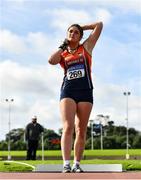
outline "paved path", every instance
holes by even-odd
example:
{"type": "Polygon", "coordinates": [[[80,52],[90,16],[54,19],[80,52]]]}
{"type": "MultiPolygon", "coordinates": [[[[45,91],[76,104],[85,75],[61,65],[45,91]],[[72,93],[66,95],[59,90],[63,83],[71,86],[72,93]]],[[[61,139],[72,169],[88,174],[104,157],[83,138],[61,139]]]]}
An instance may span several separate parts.
{"type": "Polygon", "coordinates": [[[84,180],[82,179],[88,180],[90,179],[97,180],[95,179],[100,180],[108,179],[113,180],[113,179],[120,180],[133,179],[131,180],[139,179],[141,180],[141,172],[127,172],[109,173],[37,173],[34,172],[30,173],[0,173],[0,180],[6,180],[4,179],[13,180],[33,180],[31,179],[37,180],[35,179],[41,180],[45,180],[43,179],[50,180],[54,179],[57,180],[63,179],[72,180],[84,180]]]}

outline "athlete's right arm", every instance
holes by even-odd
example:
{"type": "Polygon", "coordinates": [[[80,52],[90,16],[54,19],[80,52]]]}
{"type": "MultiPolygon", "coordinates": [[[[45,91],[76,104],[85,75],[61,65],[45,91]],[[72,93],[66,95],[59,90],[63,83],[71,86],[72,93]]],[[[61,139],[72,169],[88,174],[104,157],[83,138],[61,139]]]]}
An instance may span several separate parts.
{"type": "Polygon", "coordinates": [[[54,65],[58,64],[61,60],[61,54],[66,48],[67,50],[67,47],[69,43],[68,39],[66,37],[63,42],[59,47],[59,48],[56,52],[52,54],[48,61],[50,64],[54,65]]]}
{"type": "Polygon", "coordinates": [[[52,54],[48,61],[50,64],[54,65],[58,64],[61,60],[61,54],[63,51],[60,47],[57,51],[52,54]]]}

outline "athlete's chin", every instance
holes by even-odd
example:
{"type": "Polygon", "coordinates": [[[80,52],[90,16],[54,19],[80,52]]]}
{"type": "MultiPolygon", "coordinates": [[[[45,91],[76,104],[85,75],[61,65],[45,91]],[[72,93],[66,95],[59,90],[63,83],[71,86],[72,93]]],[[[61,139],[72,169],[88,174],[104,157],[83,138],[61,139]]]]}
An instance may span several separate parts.
{"type": "Polygon", "coordinates": [[[73,38],[71,38],[70,37],[69,42],[73,43],[77,43],[79,41],[73,38]]]}

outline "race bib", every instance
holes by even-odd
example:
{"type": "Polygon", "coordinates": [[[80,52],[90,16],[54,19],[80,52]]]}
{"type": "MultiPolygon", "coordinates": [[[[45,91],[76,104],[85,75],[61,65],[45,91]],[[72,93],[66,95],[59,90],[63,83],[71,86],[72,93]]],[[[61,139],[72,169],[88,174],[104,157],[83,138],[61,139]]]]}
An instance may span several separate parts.
{"type": "Polygon", "coordinates": [[[84,77],[85,75],[84,65],[82,64],[83,65],[78,65],[71,67],[67,70],[67,79],[70,80],[84,77]]]}

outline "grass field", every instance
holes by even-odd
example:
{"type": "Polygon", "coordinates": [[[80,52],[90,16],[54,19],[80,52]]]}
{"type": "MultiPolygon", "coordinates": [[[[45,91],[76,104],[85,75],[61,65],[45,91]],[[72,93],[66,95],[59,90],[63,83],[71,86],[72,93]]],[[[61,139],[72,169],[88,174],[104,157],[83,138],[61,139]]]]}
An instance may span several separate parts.
{"type": "MultiPolygon", "coordinates": [[[[124,172],[125,171],[141,171],[141,161],[139,160],[102,160],[97,159],[93,160],[82,160],[81,164],[122,164],[124,172]]],[[[0,172],[24,172],[31,171],[34,169],[28,166],[17,164],[13,162],[14,163],[9,163],[4,161],[0,161],[0,172]]],[[[35,160],[37,161],[19,161],[21,162],[30,164],[28,165],[36,166],[38,164],[62,164],[62,160],[55,160],[57,161],[53,160],[39,161],[35,160]]]]}
{"type": "MultiPolygon", "coordinates": [[[[137,171],[137,170],[141,171],[141,158],[138,159],[140,160],[130,160],[132,159],[127,160],[125,159],[126,150],[117,150],[113,149],[115,150],[85,150],[84,155],[85,156],[92,156],[96,157],[90,160],[82,160],[81,163],[84,164],[122,164],[123,168],[123,170],[131,171],[132,170],[137,171]],[[106,159],[107,160],[101,159],[97,159],[96,156],[102,156],[104,157],[109,156],[113,157],[113,159],[112,160],[106,159]],[[125,158],[121,159],[115,160],[114,157],[116,157],[117,156],[122,156],[125,158]]],[[[8,163],[4,161],[1,160],[0,163],[0,172],[23,172],[31,171],[34,169],[28,166],[22,165],[15,163],[8,163]]],[[[27,163],[31,165],[35,166],[38,164],[62,164],[62,160],[47,160],[43,161],[37,160],[35,161],[21,161],[19,162],[27,163]]],[[[61,156],[61,151],[56,151],[50,150],[52,151],[45,151],[44,153],[45,157],[58,156],[62,157],[61,156]]],[[[132,156],[136,156],[141,157],[141,149],[130,149],[129,151],[130,157],[132,156]]],[[[25,157],[26,155],[26,151],[11,151],[11,156],[21,157],[25,157]]],[[[8,155],[8,152],[6,151],[0,151],[0,156],[1,158],[8,155]]],[[[36,155],[40,156],[42,155],[42,151],[38,151],[36,155]]],[[[73,151],[72,154],[73,156],[73,151]]]]}
{"type": "MultiPolygon", "coordinates": [[[[84,151],[84,155],[89,156],[125,156],[126,152],[126,150],[124,149],[111,149],[109,150],[86,150],[84,151]]],[[[61,151],[59,150],[45,150],[44,153],[45,156],[61,156],[61,151]]],[[[129,149],[129,152],[130,156],[141,156],[141,149],[129,149]]],[[[26,156],[26,151],[11,151],[11,156],[20,156],[22,157],[26,156]]],[[[8,154],[8,152],[6,151],[0,151],[0,157],[5,156],[9,155],[8,154]]],[[[37,151],[37,155],[41,156],[42,155],[42,151],[37,151]]],[[[72,150],[72,154],[73,156],[73,152],[72,150]]]]}

